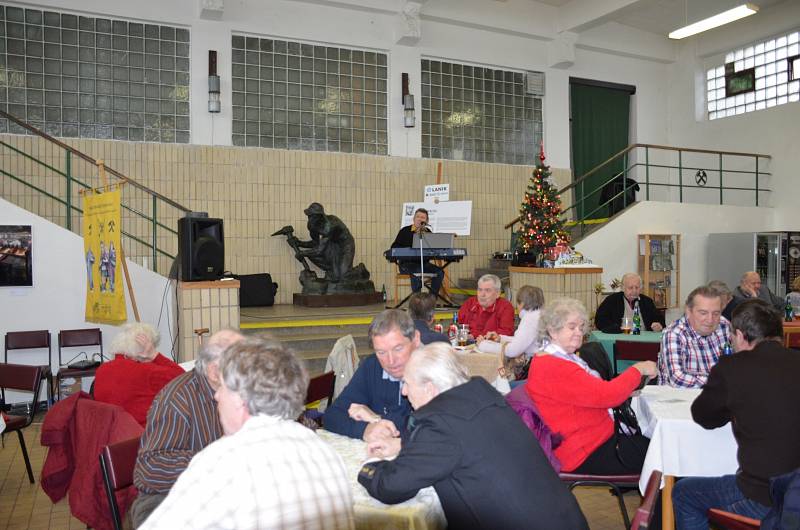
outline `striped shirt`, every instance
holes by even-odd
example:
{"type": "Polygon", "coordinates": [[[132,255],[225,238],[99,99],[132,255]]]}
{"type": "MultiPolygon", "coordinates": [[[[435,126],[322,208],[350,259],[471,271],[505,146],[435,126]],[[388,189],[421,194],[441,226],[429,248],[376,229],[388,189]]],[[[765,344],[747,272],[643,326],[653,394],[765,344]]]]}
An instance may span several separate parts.
{"type": "Polygon", "coordinates": [[[189,464],[193,456],[222,436],[223,432],[218,416],[214,392],[205,376],[195,370],[191,370],[171,381],[156,397],[149,411],[134,471],[134,483],[138,491],[149,494],[166,494],[189,464]]]}
{"type": "Polygon", "coordinates": [[[727,319],[721,316],[719,325],[716,330],[707,336],[700,335],[693,330],[685,315],[666,328],[662,338],[661,350],[658,358],[659,384],[675,387],[690,387],[699,388],[705,385],[711,368],[717,363],[724,344],[730,340],[730,325],[727,319]]]}
{"type": "Polygon", "coordinates": [[[239,431],[212,444],[194,457],[167,497],[142,525],[139,530],[263,529],[346,530],[354,528],[353,501],[350,483],[341,458],[330,446],[312,431],[293,421],[259,414],[248,419],[239,431]]]}

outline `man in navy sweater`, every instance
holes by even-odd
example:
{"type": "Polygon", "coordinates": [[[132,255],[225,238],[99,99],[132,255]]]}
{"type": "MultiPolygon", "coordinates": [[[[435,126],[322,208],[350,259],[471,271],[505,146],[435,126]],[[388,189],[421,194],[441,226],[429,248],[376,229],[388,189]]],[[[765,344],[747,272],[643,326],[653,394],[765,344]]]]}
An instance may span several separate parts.
{"type": "Polygon", "coordinates": [[[388,437],[397,437],[406,426],[407,420],[412,410],[408,399],[401,394],[404,370],[412,352],[420,346],[420,336],[412,320],[404,311],[393,309],[378,314],[370,325],[369,334],[375,353],[366,358],[359,366],[349,383],[325,414],[324,425],[326,430],[354,438],[361,438],[368,442],[388,437]]]}

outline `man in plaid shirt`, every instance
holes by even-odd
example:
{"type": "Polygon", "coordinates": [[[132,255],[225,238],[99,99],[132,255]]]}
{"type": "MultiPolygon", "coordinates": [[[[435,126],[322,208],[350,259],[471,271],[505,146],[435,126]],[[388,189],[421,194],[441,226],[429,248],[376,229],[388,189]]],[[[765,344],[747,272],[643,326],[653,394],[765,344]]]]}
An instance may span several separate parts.
{"type": "Polygon", "coordinates": [[[720,294],[712,288],[702,286],[693,290],[687,298],[685,315],[667,327],[663,336],[658,362],[659,374],[659,383],[675,387],[699,388],[705,385],[709,372],[722,354],[723,345],[730,342],[730,324],[727,319],[721,317],[722,305],[720,294]]]}

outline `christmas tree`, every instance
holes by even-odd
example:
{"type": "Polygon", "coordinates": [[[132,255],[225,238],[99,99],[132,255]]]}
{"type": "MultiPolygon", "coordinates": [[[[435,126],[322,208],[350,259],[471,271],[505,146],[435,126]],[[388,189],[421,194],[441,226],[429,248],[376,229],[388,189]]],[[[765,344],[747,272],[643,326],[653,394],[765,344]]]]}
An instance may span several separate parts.
{"type": "Polygon", "coordinates": [[[564,221],[559,219],[561,212],[561,201],[556,189],[550,182],[549,178],[551,174],[550,168],[544,164],[545,158],[544,149],[542,144],[539,159],[534,170],[522,203],[520,213],[521,229],[517,232],[519,239],[519,252],[529,254],[535,257],[545,252],[549,248],[558,245],[568,245],[570,239],[568,234],[564,229],[564,221]]]}

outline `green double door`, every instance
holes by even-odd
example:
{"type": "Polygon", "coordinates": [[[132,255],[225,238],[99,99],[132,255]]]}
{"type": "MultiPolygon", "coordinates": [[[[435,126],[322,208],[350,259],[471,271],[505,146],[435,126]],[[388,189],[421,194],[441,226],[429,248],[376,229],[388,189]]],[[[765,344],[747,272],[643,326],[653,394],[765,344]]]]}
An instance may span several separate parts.
{"type": "MultiPolygon", "coordinates": [[[[630,96],[635,92],[635,87],[624,85],[616,85],[570,78],[571,137],[573,176],[576,180],[629,145],[630,96]]],[[[576,187],[574,195],[577,204],[577,219],[594,219],[607,217],[609,213],[608,206],[598,208],[603,187],[614,175],[618,175],[624,169],[622,157],[602,168],[576,187]]]]}

